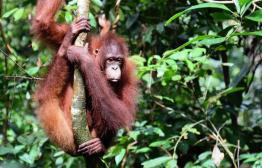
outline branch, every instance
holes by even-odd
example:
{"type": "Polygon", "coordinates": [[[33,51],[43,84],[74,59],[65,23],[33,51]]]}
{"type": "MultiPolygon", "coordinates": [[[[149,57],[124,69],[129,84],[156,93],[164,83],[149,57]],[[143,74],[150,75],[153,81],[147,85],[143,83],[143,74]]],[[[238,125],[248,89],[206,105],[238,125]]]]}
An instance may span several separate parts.
{"type": "MultiPolygon", "coordinates": [[[[5,111],[5,113],[3,117],[2,136],[3,134],[3,144],[4,144],[8,143],[7,134],[9,118],[10,106],[9,102],[10,102],[9,94],[8,93],[4,99],[5,111]]],[[[3,28],[1,21],[0,23],[0,31],[2,39],[7,50],[9,49],[7,44],[3,28]]],[[[9,74],[8,73],[8,61],[7,59],[10,53],[6,54],[3,52],[4,56],[4,63],[5,75],[9,74]]],[[[3,92],[5,92],[8,88],[8,81],[3,80],[3,88],[4,88],[3,92]]],[[[3,1],[4,0],[0,0],[0,17],[2,17],[3,1]]]]}
{"type": "Polygon", "coordinates": [[[16,79],[14,80],[20,79],[36,80],[34,81],[38,80],[44,80],[44,78],[33,77],[21,76],[4,76],[4,78],[11,79],[16,79]]]}
{"type": "MultiPolygon", "coordinates": [[[[257,7],[258,9],[262,9],[262,7],[260,7],[259,5],[256,4],[256,1],[253,1],[252,4],[253,5],[253,9],[252,10],[253,13],[256,10],[257,7]]],[[[257,1],[257,2],[259,2],[257,1]]]]}
{"type": "MultiPolygon", "coordinates": [[[[75,68],[74,75],[74,81],[73,88],[74,92],[72,102],[71,112],[72,116],[72,122],[73,132],[76,144],[79,145],[91,139],[91,136],[89,128],[87,127],[86,114],[86,110],[87,112],[85,105],[86,99],[84,83],[83,79],[79,70],[79,69],[75,68]]],[[[89,7],[89,0],[78,0],[78,17],[83,16],[84,16],[88,13],[89,7]]],[[[87,33],[83,32],[78,35],[78,36],[75,42],[74,41],[74,45],[82,47],[85,45],[86,41],[87,33]]]]}
{"type": "Polygon", "coordinates": [[[226,88],[228,88],[230,83],[230,80],[229,67],[224,65],[224,63],[227,63],[228,61],[228,57],[226,53],[227,52],[222,52],[221,55],[222,68],[223,72],[224,81],[226,88]]]}
{"type": "Polygon", "coordinates": [[[253,82],[256,71],[260,64],[262,64],[262,58],[260,59],[259,59],[256,65],[255,65],[253,70],[252,71],[252,75],[249,83],[246,89],[246,93],[247,93],[250,87],[253,82]]]}
{"type": "Polygon", "coordinates": [[[26,76],[33,77],[29,75],[24,68],[20,65],[14,60],[13,61],[12,57],[10,57],[8,53],[7,53],[2,49],[0,47],[0,51],[4,56],[4,57],[9,59],[11,61],[17,66],[19,70],[24,72],[24,73],[28,75],[26,76]]]}
{"type": "Polygon", "coordinates": [[[120,19],[120,6],[121,0],[116,0],[115,9],[115,18],[114,22],[112,26],[113,31],[115,31],[117,27],[117,25],[120,19]]]}
{"type": "Polygon", "coordinates": [[[129,150],[130,150],[132,146],[136,145],[136,144],[139,142],[135,141],[133,142],[127,146],[126,151],[126,153],[123,159],[121,164],[121,168],[125,168],[126,166],[127,158],[129,154],[129,150]]]}

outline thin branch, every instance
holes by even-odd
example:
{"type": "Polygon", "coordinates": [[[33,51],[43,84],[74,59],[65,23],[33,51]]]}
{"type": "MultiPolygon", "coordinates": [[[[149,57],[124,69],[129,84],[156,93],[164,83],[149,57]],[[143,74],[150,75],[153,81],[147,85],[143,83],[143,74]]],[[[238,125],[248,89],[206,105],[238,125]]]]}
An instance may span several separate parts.
{"type": "Polygon", "coordinates": [[[19,69],[25,73],[30,77],[33,77],[29,75],[24,68],[20,65],[14,60],[9,56],[10,55],[5,52],[4,51],[4,50],[0,48],[0,52],[2,52],[4,56],[10,60],[16,65],[17,65],[19,69]]]}
{"type": "Polygon", "coordinates": [[[262,9],[262,7],[261,7],[254,2],[252,4],[255,6],[257,7],[255,8],[262,9]]]}
{"type": "Polygon", "coordinates": [[[3,0],[0,0],[0,16],[2,16],[3,4],[3,0]]]}
{"type": "Polygon", "coordinates": [[[19,79],[17,80],[21,79],[34,80],[44,80],[44,78],[33,77],[21,76],[4,76],[4,78],[10,79],[14,79],[16,80],[19,79]]]}
{"type": "Polygon", "coordinates": [[[173,157],[171,153],[169,151],[162,147],[159,148],[166,153],[169,157],[173,157]]]}
{"type": "Polygon", "coordinates": [[[240,140],[238,140],[237,143],[237,166],[240,167],[240,162],[239,159],[240,161],[239,157],[240,145],[240,140]]]}
{"type": "Polygon", "coordinates": [[[117,25],[120,19],[120,6],[121,0],[116,0],[115,9],[115,18],[114,22],[112,26],[113,31],[115,31],[117,27],[117,25]]]}
{"type": "Polygon", "coordinates": [[[129,152],[130,148],[138,143],[139,142],[135,141],[131,143],[127,146],[126,153],[123,159],[121,164],[121,168],[125,168],[126,166],[125,167],[127,159],[129,152]]]}
{"type": "Polygon", "coordinates": [[[253,2],[252,3],[253,7],[252,12],[254,12],[258,7],[258,9],[262,9],[262,7],[261,7],[258,5],[257,5],[255,1],[253,2]]]}
{"type": "Polygon", "coordinates": [[[222,65],[223,76],[224,78],[225,87],[228,88],[230,83],[230,77],[229,70],[229,66],[225,66],[224,64],[228,62],[228,57],[226,53],[227,52],[222,52],[220,56],[221,57],[222,65]]]}
{"type": "MultiPolygon", "coordinates": [[[[0,31],[1,37],[6,48],[8,52],[8,54],[11,54],[12,53],[12,49],[10,45],[7,41],[7,39],[4,32],[2,22],[0,22],[0,31]]],[[[2,16],[2,10],[3,4],[2,6],[3,1],[1,0],[0,1],[0,16],[2,16]]]]}
{"type": "Polygon", "coordinates": [[[236,160],[235,160],[234,156],[227,146],[226,142],[224,140],[221,136],[219,132],[216,128],[214,124],[210,121],[210,123],[213,128],[213,130],[217,133],[212,132],[212,135],[215,137],[216,141],[220,143],[220,144],[224,149],[225,150],[232,161],[233,164],[235,168],[237,168],[236,160]]]}
{"type": "MultiPolygon", "coordinates": [[[[5,99],[4,100],[5,109],[5,113],[3,117],[2,136],[3,134],[3,144],[4,144],[8,143],[7,134],[9,118],[10,108],[10,101],[9,94],[7,94],[5,99]]],[[[0,29],[1,37],[5,46],[7,50],[9,49],[8,46],[5,36],[2,24],[0,21],[0,29]]],[[[8,61],[7,59],[9,55],[7,53],[4,57],[4,61],[5,75],[9,74],[8,73],[8,61]]],[[[3,86],[4,90],[3,91],[5,96],[5,92],[8,88],[8,81],[3,81],[3,86]]],[[[2,17],[3,4],[3,0],[0,0],[0,17],[2,17]]]]}
{"type": "Polygon", "coordinates": [[[254,67],[253,72],[252,70],[252,75],[249,83],[247,87],[246,86],[246,91],[247,93],[250,87],[253,82],[256,71],[260,64],[262,64],[262,58],[261,58],[254,67]]]}

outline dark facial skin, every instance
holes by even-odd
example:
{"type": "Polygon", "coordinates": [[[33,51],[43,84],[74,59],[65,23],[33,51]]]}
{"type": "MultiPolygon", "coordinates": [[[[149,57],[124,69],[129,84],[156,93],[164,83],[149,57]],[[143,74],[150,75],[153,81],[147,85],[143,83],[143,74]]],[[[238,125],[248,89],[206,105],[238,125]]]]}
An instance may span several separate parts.
{"type": "Polygon", "coordinates": [[[123,63],[124,57],[120,50],[119,46],[116,44],[112,43],[111,45],[105,47],[104,50],[104,51],[108,51],[100,54],[105,54],[104,69],[107,80],[111,82],[118,82],[121,78],[121,74],[122,68],[121,70],[123,63]]]}
{"type": "MultiPolygon", "coordinates": [[[[113,82],[114,83],[118,82],[121,78],[123,62],[124,62],[124,57],[118,45],[114,42],[111,43],[111,44],[100,49],[97,49],[97,56],[100,57],[105,58],[103,61],[104,67],[103,69],[106,77],[109,82],[113,82]]],[[[90,54],[88,49],[88,45],[84,46],[85,47],[70,46],[67,51],[67,55],[70,62],[74,62],[78,64],[80,63],[85,64],[93,64],[94,62],[92,55],[90,54]]]]}

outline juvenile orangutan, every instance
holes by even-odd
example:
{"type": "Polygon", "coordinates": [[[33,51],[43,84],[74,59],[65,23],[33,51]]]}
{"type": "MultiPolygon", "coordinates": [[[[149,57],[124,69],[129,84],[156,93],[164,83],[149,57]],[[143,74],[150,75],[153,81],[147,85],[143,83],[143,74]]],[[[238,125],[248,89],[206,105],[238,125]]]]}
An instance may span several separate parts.
{"type": "Polygon", "coordinates": [[[128,50],[126,44],[123,39],[113,33],[108,31],[110,24],[104,24],[100,36],[92,36],[89,40],[89,46],[81,47],[72,46],[73,41],[78,34],[82,31],[90,31],[90,26],[88,20],[84,18],[80,18],[71,25],[63,24],[57,24],[54,20],[54,16],[62,3],[62,0],[55,0],[51,1],[45,0],[38,0],[37,4],[36,13],[33,23],[33,32],[36,37],[48,44],[53,48],[58,49],[57,53],[54,57],[45,79],[39,86],[36,92],[36,99],[38,103],[37,115],[43,127],[50,139],[65,151],[71,154],[81,154],[90,156],[94,154],[103,153],[110,144],[111,139],[114,137],[118,129],[122,127],[129,127],[134,119],[136,107],[137,84],[137,80],[134,75],[134,66],[128,58],[128,50]],[[72,101],[73,91],[72,87],[73,83],[73,70],[74,64],[78,64],[81,72],[83,76],[87,93],[87,119],[89,128],[94,138],[82,144],[77,148],[75,144],[72,129],[71,107],[72,101]]]}

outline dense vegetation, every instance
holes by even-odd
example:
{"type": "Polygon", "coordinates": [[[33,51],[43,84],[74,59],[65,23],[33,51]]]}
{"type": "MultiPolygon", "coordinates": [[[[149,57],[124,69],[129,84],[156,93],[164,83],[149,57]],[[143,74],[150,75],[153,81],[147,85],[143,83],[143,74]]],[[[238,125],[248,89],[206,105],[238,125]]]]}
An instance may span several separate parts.
{"type": "MultiPolygon", "coordinates": [[[[129,45],[131,58],[137,63],[138,69],[137,73],[141,81],[141,95],[139,99],[139,108],[136,121],[132,131],[120,130],[115,145],[107,153],[104,158],[109,167],[183,167],[262,167],[262,66],[262,47],[261,42],[262,2],[258,0],[238,0],[206,3],[210,0],[190,0],[184,1],[162,0],[130,0],[121,2],[120,13],[120,19],[117,32],[125,37],[129,45]]],[[[44,74],[51,59],[52,52],[32,39],[30,32],[30,24],[34,11],[35,1],[25,0],[15,1],[1,0],[0,7],[1,22],[0,27],[0,116],[0,167],[82,167],[85,163],[81,157],[72,157],[55,147],[47,138],[34,115],[35,104],[32,97],[37,82],[44,74]]],[[[96,17],[103,10],[112,22],[115,18],[114,7],[115,1],[108,1],[92,0],[90,17],[94,32],[98,31],[96,17]]],[[[71,0],[56,17],[62,22],[71,22],[76,8],[76,0],[71,0]]]]}

